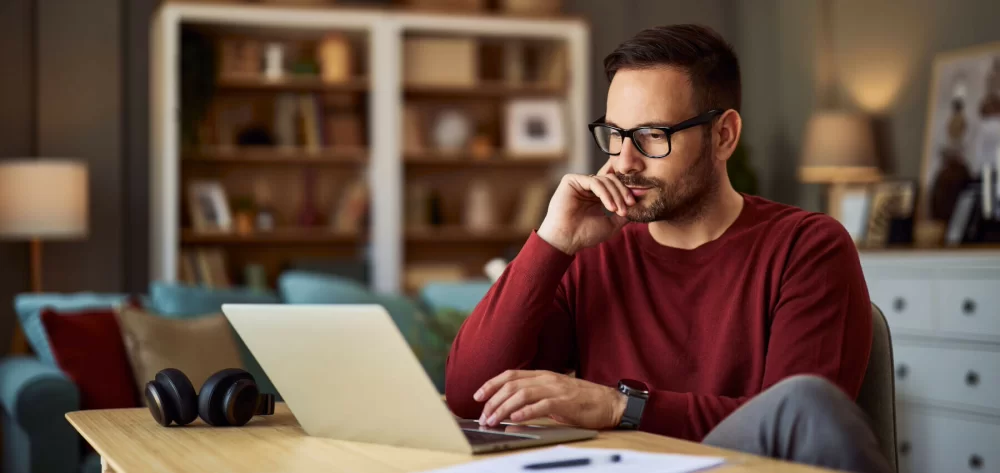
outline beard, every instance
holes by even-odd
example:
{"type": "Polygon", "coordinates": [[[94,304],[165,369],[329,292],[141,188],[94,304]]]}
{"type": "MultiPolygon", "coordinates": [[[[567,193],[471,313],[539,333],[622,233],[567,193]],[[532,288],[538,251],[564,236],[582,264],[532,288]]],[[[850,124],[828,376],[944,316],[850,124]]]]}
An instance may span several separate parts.
{"type": "Polygon", "coordinates": [[[703,213],[711,197],[718,192],[719,184],[716,171],[711,158],[711,141],[706,135],[698,158],[676,183],[668,184],[659,179],[636,175],[615,173],[619,180],[627,186],[644,187],[652,188],[647,193],[637,199],[637,205],[628,208],[626,217],[629,221],[639,223],[649,223],[657,221],[664,221],[674,223],[687,223],[698,219],[703,213]]]}

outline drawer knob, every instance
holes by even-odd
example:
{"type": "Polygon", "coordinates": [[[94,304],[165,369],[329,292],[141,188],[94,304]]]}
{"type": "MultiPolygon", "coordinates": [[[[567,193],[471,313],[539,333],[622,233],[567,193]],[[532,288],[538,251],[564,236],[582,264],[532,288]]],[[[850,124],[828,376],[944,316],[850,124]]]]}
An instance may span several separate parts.
{"type": "Polygon", "coordinates": [[[899,449],[899,453],[902,455],[906,455],[910,452],[911,448],[911,443],[908,441],[904,441],[900,444],[899,449]]]}
{"type": "Polygon", "coordinates": [[[905,309],[906,305],[905,299],[901,297],[896,297],[893,302],[893,307],[896,312],[901,312],[905,309]]]}
{"type": "Polygon", "coordinates": [[[969,371],[966,375],[965,381],[968,386],[977,386],[979,383],[979,374],[974,371],[969,371]]]}
{"type": "Polygon", "coordinates": [[[976,454],[972,454],[969,459],[969,465],[971,469],[977,470],[981,469],[983,466],[984,461],[983,461],[982,457],[976,454]]]}
{"type": "Polygon", "coordinates": [[[908,370],[908,366],[904,364],[900,364],[896,369],[896,373],[897,377],[901,379],[905,378],[908,374],[909,368],[908,370]]]}
{"type": "Polygon", "coordinates": [[[974,300],[968,299],[964,299],[962,306],[962,310],[964,314],[969,315],[974,315],[976,308],[976,304],[974,300]]]}

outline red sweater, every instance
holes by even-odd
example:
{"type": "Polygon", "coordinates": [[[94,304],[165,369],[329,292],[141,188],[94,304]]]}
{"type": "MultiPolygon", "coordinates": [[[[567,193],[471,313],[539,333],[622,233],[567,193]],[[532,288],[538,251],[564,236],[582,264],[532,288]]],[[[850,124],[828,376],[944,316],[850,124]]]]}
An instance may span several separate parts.
{"type": "Polygon", "coordinates": [[[569,257],[532,233],[519,254],[464,323],[452,347],[446,370],[446,400],[454,413],[465,418],[478,418],[484,405],[473,400],[473,393],[486,381],[508,369],[540,369],[575,373],[582,379],[613,387],[622,377],[643,380],[652,390],[641,421],[641,430],[698,441],[742,403],[786,377],[797,374],[816,374],[827,378],[856,399],[866,368],[871,342],[871,307],[856,248],[846,230],[833,218],[746,195],[742,213],[720,238],[689,251],[663,246],[653,240],[646,224],[629,224],[613,239],[569,257]]]}

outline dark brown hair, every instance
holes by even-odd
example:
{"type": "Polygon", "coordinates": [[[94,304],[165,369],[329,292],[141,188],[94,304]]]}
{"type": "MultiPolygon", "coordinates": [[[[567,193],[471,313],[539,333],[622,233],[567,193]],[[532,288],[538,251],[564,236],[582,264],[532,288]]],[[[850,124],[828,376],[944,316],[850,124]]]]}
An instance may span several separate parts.
{"type": "Polygon", "coordinates": [[[614,51],[605,58],[604,65],[609,82],[620,69],[640,69],[661,66],[679,67],[688,74],[694,93],[695,112],[699,114],[715,108],[741,110],[741,83],[739,63],[731,45],[715,31],[705,26],[686,24],[655,27],[641,31],[632,38],[624,42],[614,51]]]}

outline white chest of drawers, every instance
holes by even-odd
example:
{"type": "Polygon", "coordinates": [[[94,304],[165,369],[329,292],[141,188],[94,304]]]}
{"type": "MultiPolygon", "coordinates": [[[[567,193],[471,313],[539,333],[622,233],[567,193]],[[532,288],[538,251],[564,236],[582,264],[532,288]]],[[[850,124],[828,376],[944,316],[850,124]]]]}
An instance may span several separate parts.
{"type": "Polygon", "coordinates": [[[871,298],[886,316],[893,338],[896,383],[899,468],[901,473],[961,472],[980,473],[1000,473],[1000,251],[945,250],[939,251],[892,251],[862,252],[861,259],[871,298]]]}

